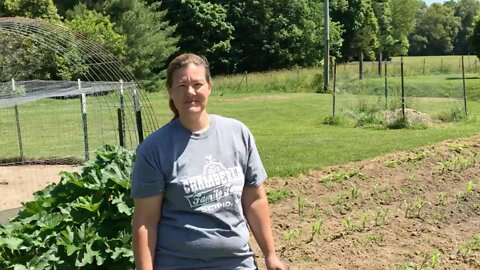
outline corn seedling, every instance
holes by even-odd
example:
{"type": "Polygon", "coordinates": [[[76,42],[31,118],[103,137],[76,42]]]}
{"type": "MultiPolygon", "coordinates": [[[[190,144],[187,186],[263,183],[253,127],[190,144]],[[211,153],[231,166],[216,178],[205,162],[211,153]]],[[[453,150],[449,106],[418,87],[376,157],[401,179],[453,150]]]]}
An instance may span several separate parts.
{"type": "Polygon", "coordinates": [[[467,192],[472,192],[474,188],[474,184],[473,181],[469,181],[467,184],[466,189],[467,192]]]}
{"type": "Polygon", "coordinates": [[[466,194],[462,192],[460,192],[456,195],[455,199],[457,204],[459,204],[463,202],[466,202],[468,200],[466,194]]]}
{"type": "Polygon", "coordinates": [[[318,220],[312,225],[311,236],[310,240],[307,242],[312,242],[315,236],[319,236],[321,233],[322,228],[323,224],[323,220],[318,220]]]}
{"type": "Polygon", "coordinates": [[[443,206],[446,206],[447,202],[446,193],[444,192],[439,192],[438,194],[439,204],[443,206]]]}
{"type": "Polygon", "coordinates": [[[443,254],[442,252],[438,250],[434,250],[434,251],[424,256],[424,259],[421,265],[418,269],[434,269],[435,267],[438,263],[440,258],[443,254]]]}
{"type": "Polygon", "coordinates": [[[306,201],[302,198],[299,196],[297,198],[298,213],[301,215],[303,214],[305,209],[306,203],[306,201]]]}
{"type": "Polygon", "coordinates": [[[439,160],[438,164],[440,168],[440,174],[443,174],[445,170],[447,167],[447,163],[440,161],[439,160]]]}
{"type": "Polygon", "coordinates": [[[415,202],[415,207],[417,212],[416,213],[416,217],[420,217],[421,213],[421,211],[428,202],[424,201],[423,199],[417,198],[417,200],[415,202]]]}
{"type": "Polygon", "coordinates": [[[459,254],[465,257],[477,252],[480,251],[480,234],[477,235],[472,238],[474,239],[472,239],[466,243],[460,246],[458,252],[459,254]]]}
{"type": "Polygon", "coordinates": [[[285,232],[284,233],[284,237],[286,240],[289,246],[294,238],[300,239],[300,233],[299,229],[291,229],[285,232]]]}
{"type": "Polygon", "coordinates": [[[386,210],[381,209],[377,210],[374,214],[374,226],[379,226],[383,224],[387,224],[387,218],[389,210],[389,208],[385,209],[386,210]]]}
{"type": "Polygon", "coordinates": [[[343,220],[343,224],[344,228],[347,232],[351,232],[355,230],[355,227],[353,222],[350,218],[346,218],[343,220]]]}
{"type": "Polygon", "coordinates": [[[351,191],[351,199],[355,200],[356,199],[359,197],[358,187],[355,185],[353,185],[351,191]]]}
{"type": "Polygon", "coordinates": [[[362,215],[360,219],[360,225],[362,230],[366,230],[368,218],[368,214],[366,213],[362,214],[362,215]]]}

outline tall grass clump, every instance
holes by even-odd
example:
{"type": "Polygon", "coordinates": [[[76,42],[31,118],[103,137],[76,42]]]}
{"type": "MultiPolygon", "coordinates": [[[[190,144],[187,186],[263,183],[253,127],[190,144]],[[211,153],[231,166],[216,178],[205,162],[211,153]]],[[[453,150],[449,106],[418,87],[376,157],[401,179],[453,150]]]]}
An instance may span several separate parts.
{"type": "Polygon", "coordinates": [[[323,81],[322,71],[320,67],[318,68],[314,68],[283,70],[265,72],[245,73],[223,76],[218,76],[213,79],[215,86],[216,92],[223,94],[252,93],[311,93],[316,92],[322,87],[323,81]]]}
{"type": "Polygon", "coordinates": [[[459,106],[454,106],[449,109],[451,110],[441,112],[437,115],[437,119],[443,122],[458,122],[466,119],[466,115],[464,109],[459,106]]]}

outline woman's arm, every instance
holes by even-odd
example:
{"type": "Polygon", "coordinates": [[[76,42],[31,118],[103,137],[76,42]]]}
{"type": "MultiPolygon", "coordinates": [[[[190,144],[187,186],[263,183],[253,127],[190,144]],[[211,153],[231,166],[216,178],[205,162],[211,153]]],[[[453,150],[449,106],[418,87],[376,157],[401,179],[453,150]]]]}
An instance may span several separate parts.
{"type": "Polygon", "coordinates": [[[152,270],[154,261],[156,243],[157,241],[157,227],[161,217],[161,210],[163,195],[161,194],[155,196],[134,200],[135,207],[133,217],[132,231],[133,245],[133,250],[136,268],[138,270],[152,270]]]}
{"type": "Polygon", "coordinates": [[[282,270],[287,269],[280,261],[277,256],[275,251],[272,231],[271,227],[270,212],[267,197],[263,185],[257,187],[253,186],[246,186],[243,191],[242,201],[246,218],[253,234],[264,255],[267,269],[270,270],[282,270]]]}

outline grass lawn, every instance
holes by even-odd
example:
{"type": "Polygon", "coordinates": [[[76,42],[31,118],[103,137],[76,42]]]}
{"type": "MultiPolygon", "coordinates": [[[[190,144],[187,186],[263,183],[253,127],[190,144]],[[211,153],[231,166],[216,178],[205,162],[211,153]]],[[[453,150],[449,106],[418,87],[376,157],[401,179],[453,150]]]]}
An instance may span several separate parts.
{"type": "MultiPolygon", "coordinates": [[[[480,102],[469,97],[480,97],[480,81],[475,73],[469,74],[467,83],[469,100],[468,104],[469,120],[461,122],[435,125],[426,129],[385,130],[323,125],[322,121],[332,113],[332,95],[311,93],[320,73],[318,69],[297,70],[221,77],[214,78],[214,90],[210,99],[209,112],[239,119],[248,125],[255,137],[268,173],[272,176],[296,175],[315,168],[361,160],[394,151],[411,149],[450,138],[466,137],[480,132],[480,126],[476,120],[480,115],[480,102]]],[[[69,156],[80,158],[84,157],[82,125],[79,99],[55,100],[47,99],[19,106],[25,157],[30,158],[64,157],[69,156]]],[[[457,73],[432,76],[405,77],[406,106],[434,116],[464,105],[461,97],[462,81],[457,73]]],[[[90,151],[105,143],[118,144],[116,109],[117,100],[112,96],[88,97],[87,102],[90,151]]],[[[378,77],[361,80],[343,79],[338,81],[337,112],[348,110],[362,102],[383,106],[383,79],[378,77]]],[[[0,108],[0,160],[18,156],[19,151],[13,107],[0,108]]],[[[147,94],[160,125],[167,123],[171,117],[165,92],[147,94]]],[[[389,78],[389,100],[398,99],[400,78],[389,78]]],[[[132,129],[134,118],[133,114],[127,114],[129,129],[135,134],[132,129]]],[[[127,138],[127,145],[134,146],[135,139],[127,138]]]]}
{"type": "MultiPolygon", "coordinates": [[[[469,136],[480,132],[480,125],[476,122],[463,122],[452,124],[443,124],[423,130],[383,130],[365,129],[342,126],[330,126],[321,124],[324,118],[331,114],[331,95],[305,93],[301,94],[245,95],[227,95],[219,96],[214,93],[210,99],[209,112],[239,119],[245,123],[251,130],[255,137],[264,163],[270,176],[277,176],[296,175],[315,168],[361,160],[397,150],[407,150],[423,145],[432,144],[450,138],[455,138],[469,136]]],[[[154,106],[159,109],[163,118],[161,122],[167,122],[170,114],[165,106],[167,100],[163,94],[150,95],[150,100],[154,106]]],[[[480,102],[471,102],[471,113],[472,117],[480,115],[480,102]]],[[[423,99],[422,104],[433,107],[437,110],[441,110],[435,102],[429,103],[429,99],[423,99]]]]}

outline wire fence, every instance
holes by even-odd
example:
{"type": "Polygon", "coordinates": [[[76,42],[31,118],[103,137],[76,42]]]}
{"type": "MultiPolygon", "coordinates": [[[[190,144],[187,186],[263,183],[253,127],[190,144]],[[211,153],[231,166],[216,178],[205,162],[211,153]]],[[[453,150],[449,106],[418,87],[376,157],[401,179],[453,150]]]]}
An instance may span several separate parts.
{"type": "Polygon", "coordinates": [[[479,84],[479,78],[476,74],[478,59],[471,57],[451,56],[443,58],[395,58],[388,61],[374,62],[338,64],[335,68],[333,88],[335,98],[332,104],[332,114],[341,113],[351,114],[357,112],[361,113],[393,110],[400,110],[404,118],[406,111],[427,114],[430,118],[444,120],[449,113],[451,116],[468,115],[467,96],[478,96],[479,84]]]}
{"type": "Polygon", "coordinates": [[[147,96],[143,94],[130,72],[123,67],[119,60],[97,44],[63,26],[42,21],[23,18],[0,18],[0,41],[4,46],[1,50],[0,87],[0,166],[21,163],[37,163],[41,162],[70,164],[86,161],[95,149],[105,143],[117,144],[134,149],[145,135],[159,127],[147,96]],[[41,72],[60,61],[65,62],[62,71],[83,79],[71,81],[38,80],[35,76],[48,76],[41,72]]]}

